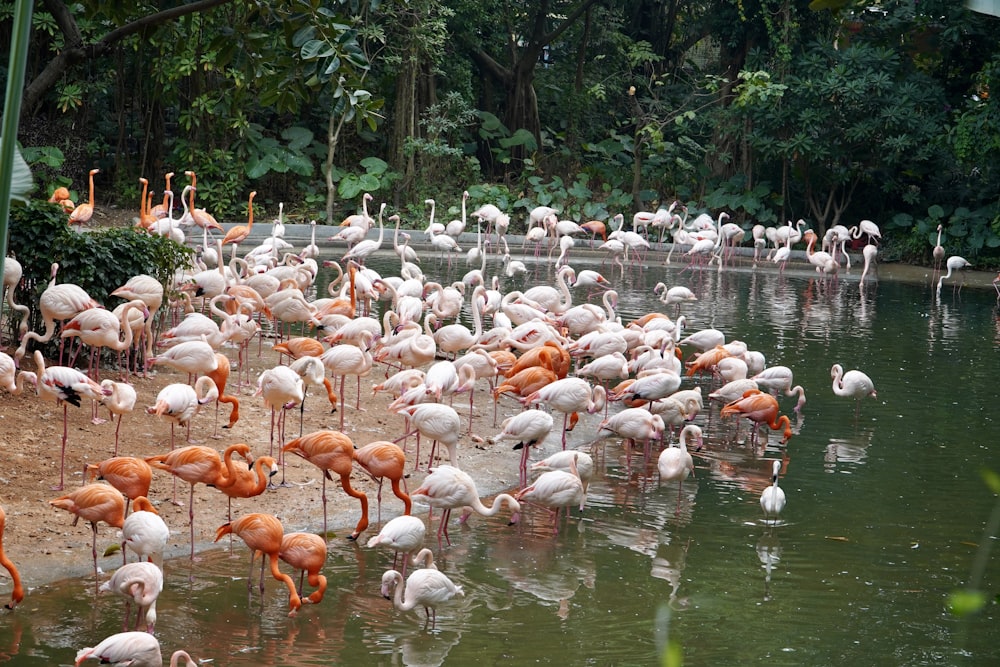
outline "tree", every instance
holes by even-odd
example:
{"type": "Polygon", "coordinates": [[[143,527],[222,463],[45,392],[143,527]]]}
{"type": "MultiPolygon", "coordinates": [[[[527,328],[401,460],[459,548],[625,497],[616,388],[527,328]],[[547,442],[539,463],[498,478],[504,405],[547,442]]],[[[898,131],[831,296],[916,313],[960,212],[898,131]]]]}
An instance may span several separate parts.
{"type": "MultiPolygon", "coordinates": [[[[505,96],[502,117],[504,125],[509,128],[526,130],[534,137],[536,145],[541,145],[541,130],[536,93],[533,84],[536,69],[547,47],[562,36],[598,0],[578,0],[572,4],[551,0],[540,0],[535,7],[519,11],[509,4],[501,3],[500,11],[491,18],[505,29],[499,30],[496,25],[481,37],[464,32],[460,36],[470,56],[485,76],[500,86],[505,96]],[[486,39],[498,36],[503,35],[499,40],[486,39]]],[[[525,158],[524,151],[515,149],[515,158],[525,158]]]]}
{"type": "MultiPolygon", "coordinates": [[[[151,14],[138,16],[116,15],[112,17],[121,21],[112,29],[96,39],[85,37],[74,14],[62,0],[44,0],[43,4],[54,20],[61,35],[62,46],[40,72],[25,88],[22,104],[26,113],[33,113],[43,97],[71,68],[86,61],[103,57],[114,47],[125,38],[176,20],[181,17],[209,10],[233,0],[198,0],[189,4],[183,4],[151,14]]],[[[106,10],[106,3],[94,3],[94,7],[84,8],[87,15],[106,10]]],[[[115,9],[124,7],[116,4],[115,9]]],[[[82,6],[74,4],[74,8],[82,6]]]]}

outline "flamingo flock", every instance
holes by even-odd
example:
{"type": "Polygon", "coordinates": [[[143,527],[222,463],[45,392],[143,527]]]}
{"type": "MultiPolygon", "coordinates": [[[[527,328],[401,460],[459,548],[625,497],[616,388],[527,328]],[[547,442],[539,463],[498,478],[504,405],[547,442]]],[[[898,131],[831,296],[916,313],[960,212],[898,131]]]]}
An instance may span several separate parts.
{"type": "MultiPolygon", "coordinates": [[[[139,446],[119,433],[138,399],[147,401],[146,427],[170,431],[157,455],[133,456],[162,479],[186,481],[191,562],[196,559],[195,494],[199,484],[247,502],[215,528],[215,540],[231,534],[245,543],[251,556],[250,590],[256,554],[263,555],[258,590],[264,591],[264,567],[287,588],[289,617],[323,600],[327,579],[321,574],[330,538],[328,478],[358,505],[345,538],[395,552],[379,590],[401,612],[423,608],[428,625],[437,624],[437,608],[464,594],[462,585],[434,567],[433,552],[424,548],[426,526],[412,511],[439,508],[438,552],[451,547],[450,513],[459,507],[463,525],[472,514],[509,516],[509,528],[541,516],[558,540],[561,512],[585,512],[589,484],[613,449],[659,484],[676,490],[679,511],[689,477],[697,477],[702,448],[721,443],[752,448],[761,455],[786,449],[798,428],[781,403],[795,397],[792,413],[801,418],[806,394],[786,366],[764,366],[761,352],[707,325],[692,334],[684,330],[696,322],[680,310],[705,297],[685,285],[657,285],[656,294],[666,310],[623,322],[613,278],[572,268],[573,236],[605,239],[598,252],[614,253],[612,267],[640,261],[668,233],[675,244],[704,245],[707,251],[688,254],[692,274],[710,264],[732,265],[743,230],[717,219],[687,221],[669,210],[633,217],[633,231],[623,231],[623,216],[615,217],[610,234],[594,220],[582,226],[559,220],[559,212],[542,206],[530,213],[527,228],[543,230],[536,244],[561,249],[549,283],[502,291],[513,280],[504,213],[484,205],[471,213],[480,240],[470,257],[480,273],[452,283],[429,282],[404,244],[393,247],[401,258],[401,276],[380,275],[366,263],[382,248],[384,203],[379,207],[377,241],[365,238],[377,221],[367,213],[371,195],[362,197],[362,213],[346,217],[332,242],[348,242],[333,282],[317,286],[316,251],[279,257],[274,235],[263,263],[238,249],[251,243],[254,196],[249,194],[248,223],[215,244],[217,266],[196,265],[167,291],[187,296],[170,308],[189,311],[183,321],[158,336],[150,323],[161,308],[164,293],[135,279],[115,292],[128,302],[121,316],[63,325],[59,340],[75,336],[94,349],[89,375],[68,367],[50,365],[35,351],[36,372],[16,369],[31,343],[52,341],[57,324],[103,306],[73,293],[75,311],[50,310],[44,335],[28,331],[14,356],[14,394],[30,384],[63,407],[61,457],[65,466],[70,411],[88,399],[116,414],[113,458],[128,458],[139,446]],[[254,432],[255,441],[209,446],[193,442],[203,406],[223,399],[229,364],[225,345],[239,336],[240,316],[276,339],[273,349],[288,360],[259,372],[254,396],[233,392],[269,411],[271,422],[254,432]],[[167,386],[154,399],[130,383],[122,357],[123,382],[99,381],[102,347],[143,357],[143,369],[189,376],[167,386]],[[468,449],[485,445],[518,451],[508,459],[518,486],[484,501],[468,463],[468,449]],[[250,511],[254,499],[267,493],[296,494],[322,504],[322,523],[289,533],[274,514],[250,511]],[[396,517],[381,523],[381,483],[389,478],[396,517]],[[371,529],[366,475],[378,486],[378,530],[371,529]],[[298,437],[286,437],[284,416],[291,408],[301,412],[298,437]],[[297,457],[293,481],[282,487],[271,479],[297,457]],[[305,402],[307,387],[323,385],[329,400],[305,402]],[[323,427],[303,430],[302,415],[308,410],[323,427]],[[601,305],[587,303],[580,286],[600,295],[601,305]],[[475,417],[496,435],[473,434],[475,417]],[[348,374],[357,379],[356,395],[348,402],[348,374]],[[233,245],[228,266],[219,251],[223,244],[233,245]],[[186,427],[183,445],[174,436],[174,426],[186,427]],[[691,422],[714,412],[716,419],[700,426],[691,422]],[[298,586],[281,562],[302,574],[298,586]],[[127,320],[141,313],[136,335],[127,320]],[[559,451],[533,461],[544,448],[559,451]],[[420,440],[432,443],[421,459],[420,440]],[[497,407],[508,414],[498,426],[497,407]],[[304,578],[315,591],[304,594],[304,578]],[[467,394],[467,407],[454,399],[467,394]]],[[[118,634],[77,657],[106,660],[125,645],[159,665],[161,647],[155,642],[156,597],[165,584],[162,567],[166,528],[155,507],[173,499],[149,486],[138,490],[112,483],[110,468],[93,467],[99,480],[52,499],[50,504],[90,523],[95,579],[99,523],[121,529],[126,546],[141,562],[126,563],[102,586],[137,607],[118,634]]],[[[426,233],[440,251],[439,268],[449,263],[468,220],[464,193],[460,219],[436,224],[433,199],[426,233]]],[[[862,398],[877,397],[872,380],[859,371],[844,372],[838,362],[831,371],[834,394],[855,399],[856,419],[862,398]]],[[[785,507],[781,461],[767,459],[770,484],[758,496],[764,517],[772,526],[785,507]]],[[[838,250],[814,250],[819,236],[806,232],[807,256],[822,278],[834,280],[841,270],[838,250]]],[[[848,234],[875,247],[881,234],[869,223],[848,234]]],[[[788,224],[773,249],[790,248],[800,227],[788,224]]],[[[240,399],[235,397],[229,432],[238,429],[240,399]]],[[[192,174],[191,223],[213,230],[194,215],[192,174]]],[[[241,374],[250,362],[241,351],[236,363],[241,374]]],[[[947,278],[963,267],[949,260],[947,278]]],[[[17,578],[12,603],[24,592],[17,578]]],[[[9,567],[0,542],[0,564],[9,567]]]]}

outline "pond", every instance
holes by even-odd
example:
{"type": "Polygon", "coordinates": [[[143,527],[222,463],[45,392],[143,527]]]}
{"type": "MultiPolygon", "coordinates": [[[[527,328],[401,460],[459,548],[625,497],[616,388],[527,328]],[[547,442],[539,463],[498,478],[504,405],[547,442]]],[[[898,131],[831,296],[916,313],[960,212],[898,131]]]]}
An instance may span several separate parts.
{"type": "MultiPolygon", "coordinates": [[[[948,593],[969,583],[979,548],[989,550],[996,540],[983,530],[997,500],[979,476],[983,467],[1000,471],[1000,454],[991,452],[1000,434],[994,415],[1000,322],[994,290],[944,287],[938,297],[929,281],[869,283],[861,290],[855,278],[822,281],[813,273],[741,268],[684,273],[676,262],[670,266],[633,267],[615,281],[623,322],[663,306],[652,295],[655,282],[688,285],[700,299],[683,306],[689,332],[712,326],[764,353],[769,365],[789,366],[808,397],[800,419],[791,414],[795,399],[781,397],[782,409],[793,417],[794,437],[783,447],[774,434],[754,447],[714,405],[696,418],[705,433],[705,447],[695,455],[696,473],[682,485],[658,483],[655,464],[634,455],[629,465],[619,439],[605,442],[583,513],[576,510],[553,537],[548,513],[530,508],[519,525],[478,517],[452,529],[452,545],[434,551],[439,565],[466,593],[438,610],[436,628],[425,627],[423,611],[398,612],[380,594],[380,580],[390,561],[386,553],[342,540],[332,541],[325,572],[331,583],[325,601],[287,618],[287,592],[270,579],[264,599],[246,594],[247,549],[210,552],[193,570],[186,560],[168,561],[156,632],[167,656],[179,647],[217,666],[365,664],[382,665],[555,664],[559,665],[656,664],[668,636],[688,665],[762,663],[781,665],[878,664],[909,665],[984,664],[997,658],[996,607],[962,620],[947,611],[948,593]],[[863,370],[873,378],[879,397],[862,401],[856,418],[854,401],[833,395],[829,370],[834,363],[863,370]],[[780,460],[787,506],[774,526],[765,524],[759,502],[774,460],[780,460]]],[[[76,650],[121,630],[121,598],[94,597],[92,581],[73,580],[35,588],[20,608],[0,619],[0,659],[19,665],[72,664],[76,650]]],[[[570,435],[570,447],[589,442],[601,415],[586,417],[570,435]]],[[[541,265],[522,282],[505,280],[505,290],[552,279],[550,265],[541,265]]],[[[1000,569],[990,557],[978,587],[995,592],[1000,569]]],[[[558,435],[552,434],[533,459],[559,449],[558,435]]],[[[681,388],[714,387],[707,378],[686,379],[681,388]]]]}

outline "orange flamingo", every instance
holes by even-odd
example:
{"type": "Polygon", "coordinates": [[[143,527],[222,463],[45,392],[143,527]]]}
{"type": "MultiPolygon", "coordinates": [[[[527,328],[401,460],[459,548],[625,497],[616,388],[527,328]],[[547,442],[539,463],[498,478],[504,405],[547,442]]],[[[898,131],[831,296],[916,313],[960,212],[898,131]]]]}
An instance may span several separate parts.
{"type": "Polygon", "coordinates": [[[93,483],[49,501],[50,505],[70,512],[75,515],[73,526],[82,518],[90,523],[92,528],[92,552],[95,580],[98,574],[96,545],[97,524],[102,521],[114,528],[122,528],[124,523],[125,499],[118,490],[107,484],[93,483]]]}
{"type": "Polygon", "coordinates": [[[189,201],[189,211],[192,220],[195,224],[204,229],[223,229],[214,217],[203,208],[199,209],[195,208],[194,201],[194,197],[197,185],[197,178],[194,171],[185,171],[185,175],[191,179],[189,201]]]}
{"type": "Polygon", "coordinates": [[[166,471],[190,484],[189,505],[189,519],[191,552],[190,559],[194,561],[194,512],[193,497],[195,485],[201,483],[223,489],[234,484],[236,480],[232,455],[239,452],[248,462],[252,460],[249,446],[243,443],[228,446],[221,458],[218,451],[209,447],[193,445],[173,450],[168,453],[144,459],[154,468],[166,471]]]}
{"type": "Polygon", "coordinates": [[[568,351],[553,341],[547,341],[541,346],[524,352],[517,360],[509,370],[505,372],[505,376],[509,378],[526,368],[538,366],[549,369],[556,373],[557,378],[564,378],[568,374],[571,363],[571,357],[568,351]]]}
{"type": "Polygon", "coordinates": [[[249,235],[251,231],[254,219],[253,206],[253,201],[256,195],[256,191],[252,191],[249,196],[248,207],[248,221],[247,225],[237,225],[229,229],[226,233],[222,241],[223,245],[229,244],[233,244],[233,250],[232,257],[236,256],[238,245],[244,241],[249,235]]]}
{"type": "Polygon", "coordinates": [[[8,572],[11,578],[13,585],[13,590],[11,596],[11,602],[4,606],[8,609],[14,609],[16,605],[22,601],[24,597],[24,591],[18,569],[5,553],[3,546],[2,539],[5,526],[6,516],[2,507],[0,507],[0,563],[8,572]]]}
{"type": "Polygon", "coordinates": [[[559,379],[554,371],[538,366],[524,369],[516,374],[509,377],[494,390],[494,396],[498,397],[504,393],[513,393],[520,397],[524,397],[559,379]]]}
{"type": "Polygon", "coordinates": [[[149,210],[149,214],[155,219],[166,217],[170,210],[170,203],[168,193],[171,189],[171,180],[174,175],[174,172],[169,172],[165,174],[165,186],[163,202],[153,207],[149,210]]]}
{"type": "Polygon", "coordinates": [[[590,247],[593,248],[597,236],[601,237],[603,242],[607,242],[607,238],[606,225],[602,222],[598,220],[592,220],[584,223],[580,224],[581,228],[591,233],[592,237],[590,247]]]}
{"type": "Polygon", "coordinates": [[[379,486],[377,497],[378,517],[378,522],[381,523],[381,516],[380,512],[382,483],[386,477],[390,480],[394,494],[404,502],[404,514],[409,515],[411,511],[411,500],[409,496],[401,487],[405,487],[404,473],[405,463],[405,454],[402,448],[392,442],[384,441],[375,441],[355,450],[354,455],[356,461],[378,482],[379,486]]]}
{"type": "Polygon", "coordinates": [[[239,419],[240,400],[235,396],[226,394],[225,391],[231,369],[231,365],[227,355],[220,353],[215,354],[217,364],[216,369],[206,373],[206,377],[211,378],[217,388],[218,394],[216,405],[216,414],[215,431],[211,437],[218,438],[218,411],[220,403],[232,404],[232,408],[229,417],[228,424],[223,426],[224,429],[231,429],[239,419]]]}
{"type": "Polygon", "coordinates": [[[63,207],[66,213],[70,213],[75,208],[75,204],[72,202],[68,188],[61,186],[55,189],[47,201],[50,203],[56,203],[63,207]]]}
{"type": "Polygon", "coordinates": [[[299,587],[299,594],[303,604],[317,604],[322,601],[327,587],[327,578],[319,573],[327,558],[327,548],[325,540],[316,534],[301,532],[295,532],[283,535],[279,554],[279,558],[301,572],[299,587]],[[308,596],[302,596],[302,578],[308,574],[308,584],[318,589],[308,596]]]}
{"type": "Polygon", "coordinates": [[[789,418],[785,415],[778,415],[779,406],[777,399],[773,395],[756,390],[750,390],[744,393],[743,397],[728,404],[722,408],[720,415],[724,418],[732,415],[744,417],[755,423],[751,436],[751,441],[755,443],[759,424],[765,424],[773,430],[779,430],[784,427],[783,438],[779,444],[785,444],[792,435],[789,418]]]}
{"type": "Polygon", "coordinates": [[[249,498],[258,496],[264,493],[270,480],[278,471],[277,462],[272,456],[260,456],[250,465],[237,461],[233,461],[233,470],[235,479],[234,484],[218,489],[228,497],[229,503],[227,519],[231,520],[231,502],[233,498],[249,498]]]}
{"type": "Polygon", "coordinates": [[[718,345],[714,348],[706,351],[700,354],[692,361],[687,364],[687,376],[692,377],[697,373],[712,372],[719,361],[732,355],[723,345],[718,345]]]}
{"type": "Polygon", "coordinates": [[[319,357],[324,353],[326,349],[322,342],[314,338],[300,337],[293,337],[274,345],[272,349],[280,354],[287,355],[296,360],[306,356],[315,357],[319,357]]]}
{"type": "MultiPolygon", "coordinates": [[[[289,602],[290,611],[288,616],[294,616],[302,603],[292,579],[279,570],[278,564],[284,531],[281,522],[272,515],[260,513],[252,513],[220,526],[217,530],[215,541],[219,541],[226,534],[237,534],[251,550],[251,573],[248,579],[248,590],[252,589],[253,569],[253,559],[258,551],[269,558],[272,576],[277,580],[284,582],[290,593],[289,602]]],[[[261,595],[264,590],[263,573],[263,560],[260,584],[261,595]]]]}
{"type": "Polygon", "coordinates": [[[94,464],[88,464],[84,470],[85,481],[89,481],[95,478],[106,481],[126,497],[126,509],[124,513],[128,514],[129,504],[141,496],[148,496],[152,478],[152,469],[146,461],[140,458],[125,456],[116,456],[94,464]]]}
{"type": "Polygon", "coordinates": [[[323,535],[327,535],[327,500],[325,485],[327,478],[332,479],[330,472],[340,475],[342,487],[347,494],[358,499],[361,504],[362,515],[353,532],[348,539],[354,540],[368,527],[368,505],[366,493],[353,489],[350,482],[350,476],[353,469],[354,455],[354,444],[348,436],[339,431],[320,430],[290,441],[281,451],[294,453],[320,468],[323,474],[322,489],[322,500],[324,513],[323,535]]]}
{"type": "Polygon", "coordinates": [[[79,205],[70,213],[69,220],[69,225],[78,224],[83,225],[90,221],[93,215],[94,209],[94,175],[100,172],[97,168],[89,170],[89,192],[88,203],[79,205]]]}

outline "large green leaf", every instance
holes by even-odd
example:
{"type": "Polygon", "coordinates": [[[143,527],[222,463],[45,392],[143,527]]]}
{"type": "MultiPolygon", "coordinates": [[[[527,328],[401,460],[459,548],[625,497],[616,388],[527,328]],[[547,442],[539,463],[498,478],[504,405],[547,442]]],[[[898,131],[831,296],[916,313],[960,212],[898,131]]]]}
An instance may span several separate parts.
{"type": "Polygon", "coordinates": [[[28,194],[35,188],[30,168],[24,159],[19,149],[15,147],[14,152],[11,179],[11,198],[19,201],[28,202],[28,194]]]}

